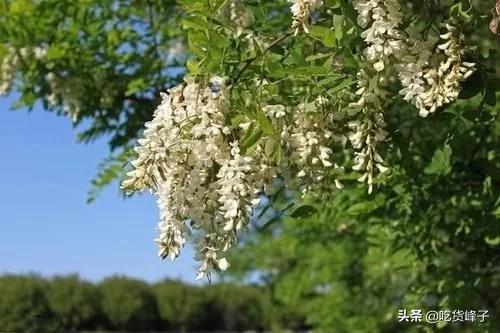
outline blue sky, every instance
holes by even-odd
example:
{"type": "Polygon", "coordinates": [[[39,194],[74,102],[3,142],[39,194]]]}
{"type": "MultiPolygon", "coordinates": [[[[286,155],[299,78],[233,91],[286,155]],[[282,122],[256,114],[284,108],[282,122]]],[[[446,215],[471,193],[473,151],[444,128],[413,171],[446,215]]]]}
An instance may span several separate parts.
{"type": "Polygon", "coordinates": [[[191,282],[195,282],[196,264],[193,260],[193,251],[189,248],[176,262],[162,261],[156,256],[157,250],[154,242],[157,219],[157,210],[154,198],[148,194],[125,200],[120,197],[116,184],[104,191],[92,205],[85,204],[87,189],[101,159],[107,156],[108,150],[105,140],[86,145],[76,143],[76,134],[69,120],[38,108],[30,113],[25,110],[10,111],[11,98],[0,97],[0,273],[17,273],[36,272],[46,276],[60,274],[77,273],[84,278],[96,281],[114,274],[123,274],[151,281],[159,280],[164,277],[180,278],[191,282]]]}

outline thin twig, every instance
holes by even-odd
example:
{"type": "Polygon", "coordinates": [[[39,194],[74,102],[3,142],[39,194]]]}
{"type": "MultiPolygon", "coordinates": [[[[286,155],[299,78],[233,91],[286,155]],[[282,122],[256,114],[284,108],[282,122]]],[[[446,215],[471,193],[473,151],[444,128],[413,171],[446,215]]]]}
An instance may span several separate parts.
{"type": "Polygon", "coordinates": [[[241,69],[234,77],[231,81],[231,85],[237,82],[248,67],[256,60],[260,57],[263,56],[272,48],[288,38],[294,34],[291,32],[286,34],[274,41],[267,47],[263,50],[261,54],[246,60],[245,64],[241,69]]]}

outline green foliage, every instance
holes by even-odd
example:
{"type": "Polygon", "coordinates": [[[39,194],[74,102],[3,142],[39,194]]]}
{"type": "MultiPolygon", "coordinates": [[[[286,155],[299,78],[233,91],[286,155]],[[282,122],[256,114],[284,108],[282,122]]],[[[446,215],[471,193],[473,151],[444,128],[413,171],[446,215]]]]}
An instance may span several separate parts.
{"type": "Polygon", "coordinates": [[[108,157],[103,161],[102,161],[98,167],[98,172],[94,179],[92,179],[91,183],[91,187],[87,194],[87,203],[92,203],[97,197],[103,189],[117,179],[120,179],[123,174],[124,167],[129,157],[129,149],[125,147],[120,154],[116,155],[112,155],[108,157]]]}
{"type": "Polygon", "coordinates": [[[165,280],[154,285],[153,287],[156,299],[157,299],[160,319],[163,321],[162,326],[171,330],[177,329],[181,332],[189,332],[203,329],[202,322],[203,307],[202,306],[203,297],[201,288],[195,286],[191,286],[179,281],[165,280]]]}
{"type": "Polygon", "coordinates": [[[303,205],[303,206],[297,208],[291,215],[291,217],[299,219],[302,218],[308,217],[316,213],[317,211],[317,209],[315,207],[307,205],[303,205]]]}
{"type": "Polygon", "coordinates": [[[100,298],[96,287],[88,282],[82,281],[76,276],[69,276],[65,277],[56,277],[49,282],[46,291],[46,295],[49,306],[54,316],[59,324],[59,328],[65,331],[74,331],[78,329],[91,327],[99,318],[100,312],[100,298]]]}
{"type": "Polygon", "coordinates": [[[261,330],[265,328],[269,329],[265,312],[267,309],[265,301],[265,294],[259,287],[245,286],[240,286],[232,284],[215,284],[203,288],[203,306],[204,311],[201,315],[203,319],[203,330],[214,331],[220,330],[232,332],[234,331],[239,332],[247,330],[261,330]]]}
{"type": "Polygon", "coordinates": [[[130,279],[123,277],[113,277],[105,280],[99,285],[101,297],[102,310],[112,328],[134,330],[151,330],[156,327],[158,320],[158,311],[156,301],[152,292],[147,284],[141,281],[130,279]]]}
{"type": "Polygon", "coordinates": [[[242,332],[252,330],[267,330],[278,327],[298,328],[303,324],[302,319],[296,313],[280,307],[270,301],[269,290],[262,286],[219,282],[215,284],[194,286],[177,280],[166,280],[152,284],[123,277],[113,277],[96,284],[85,281],[74,275],[44,279],[34,276],[21,276],[7,275],[0,277],[0,331],[38,332],[42,333],[61,332],[96,331],[107,330],[111,331],[172,332],[242,332]]]}
{"type": "MultiPolygon", "coordinates": [[[[179,81],[181,61],[185,55],[175,55],[170,50],[185,38],[180,29],[179,21],[183,15],[178,9],[175,1],[151,0],[101,1],[96,0],[72,1],[45,0],[41,1],[7,0],[0,3],[0,61],[8,48],[29,48],[40,47],[46,49],[46,56],[39,59],[24,56],[17,69],[12,89],[20,94],[13,106],[17,108],[33,108],[37,102],[41,102],[46,110],[68,117],[79,130],[78,141],[87,143],[102,137],[108,138],[110,150],[119,150],[118,154],[112,155],[107,165],[114,165],[119,162],[112,161],[114,155],[118,161],[124,149],[138,136],[145,122],[151,119],[153,110],[159,98],[159,92],[164,91],[179,81]]],[[[96,178],[88,197],[91,202],[100,188],[109,184],[110,177],[103,177],[102,172],[96,178]]],[[[107,168],[106,175],[118,178],[123,173],[114,168],[107,168]]]]}
{"type": "Polygon", "coordinates": [[[39,332],[57,328],[57,325],[54,326],[53,315],[49,308],[46,298],[43,291],[43,281],[39,278],[35,276],[19,276],[7,275],[0,277],[0,331],[25,332],[39,332]]]}
{"type": "Polygon", "coordinates": [[[441,149],[436,150],[429,165],[423,170],[427,174],[446,175],[450,173],[452,169],[450,163],[452,152],[451,147],[447,144],[441,149]]]}
{"type": "MultiPolygon", "coordinates": [[[[405,26],[416,26],[424,37],[440,31],[439,23],[451,17],[459,22],[468,48],[465,56],[477,64],[477,72],[464,82],[459,100],[424,119],[400,97],[389,101],[384,111],[388,135],[386,150],[391,171],[375,180],[376,189],[371,196],[355,180],[360,176],[348,171],[340,177],[346,188],[337,192],[329,179],[323,180],[333,195],[318,197],[310,196],[298,205],[297,194],[281,189],[270,199],[272,206],[254,218],[253,232],[233,255],[231,273],[234,279],[259,276],[265,288],[238,289],[230,284],[197,289],[167,280],[154,286],[157,306],[150,290],[139,282],[116,278],[102,283],[102,308],[112,327],[151,327],[161,318],[161,325],[182,330],[206,327],[223,329],[260,328],[298,328],[309,325],[319,332],[410,332],[414,331],[475,332],[500,332],[500,162],[498,149],[500,133],[500,66],[497,39],[487,31],[493,1],[404,0],[405,26]],[[397,324],[397,309],[489,309],[488,324],[471,326],[457,324],[434,326],[397,324]]],[[[234,38],[239,27],[217,13],[224,9],[225,1],[59,1],[55,0],[35,1],[12,0],[0,2],[0,59],[8,47],[48,46],[47,57],[22,63],[13,90],[21,94],[16,105],[32,107],[39,100],[47,109],[73,118],[77,127],[90,126],[78,136],[84,143],[105,135],[110,138],[110,148],[120,150],[102,165],[89,196],[92,200],[101,188],[122,175],[124,151],[139,134],[145,121],[150,119],[160,91],[178,82],[185,66],[188,74],[202,82],[213,75],[225,76],[231,84],[231,102],[234,108],[227,121],[236,127],[248,119],[254,121],[241,135],[240,144],[243,155],[263,141],[269,160],[279,161],[285,153],[280,147],[276,130],[260,107],[265,104],[303,105],[311,110],[318,95],[330,100],[322,109],[341,121],[353,117],[344,106],[352,99],[363,46],[356,13],[350,0],[324,0],[328,9],[310,25],[310,33],[293,37],[289,29],[291,22],[288,1],[244,1],[254,34],[243,38],[234,38]],[[62,97],[51,105],[47,97],[54,92],[45,79],[49,71],[57,74],[73,87],[79,111],[72,114],[65,109],[62,97]],[[179,40],[188,44],[190,55],[186,63],[168,56],[170,45],[179,40]]],[[[15,322],[26,308],[25,298],[40,306],[29,311],[46,311],[46,303],[35,287],[3,288],[7,280],[19,286],[26,282],[3,278],[1,284],[0,312],[9,314],[0,318],[13,329],[36,330],[34,321],[21,324],[15,322]]],[[[353,163],[349,146],[341,142],[335,156],[349,169],[353,163]]],[[[395,93],[400,87],[389,82],[387,89],[395,93]]]]}

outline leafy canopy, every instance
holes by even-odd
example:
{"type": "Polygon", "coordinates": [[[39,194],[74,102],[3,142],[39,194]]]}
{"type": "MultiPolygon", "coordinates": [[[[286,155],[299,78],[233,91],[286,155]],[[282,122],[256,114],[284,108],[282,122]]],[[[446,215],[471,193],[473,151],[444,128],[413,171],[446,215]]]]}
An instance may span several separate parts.
{"type": "MultiPolygon", "coordinates": [[[[284,127],[275,120],[278,109],[266,114],[266,105],[284,105],[287,117],[300,105],[308,112],[320,109],[339,136],[329,156],[340,167],[319,182],[322,191],[311,191],[303,198],[287,180],[275,179],[246,227],[256,231],[244,237],[233,257],[231,272],[244,276],[258,274],[273,290],[272,302],[296,308],[313,327],[327,331],[400,331],[396,317],[398,308],[489,309],[491,317],[485,327],[439,324],[440,329],[471,331],[498,330],[499,288],[500,207],[498,141],[500,130],[498,118],[499,62],[497,37],[488,30],[494,1],[400,1],[402,16],[397,26],[402,35],[385,36],[387,43],[401,39],[431,44],[431,61],[436,67],[454,57],[437,49],[439,35],[450,32],[459,42],[460,62],[474,63],[474,72],[458,82],[459,94],[422,117],[418,113],[432,108],[414,96],[398,94],[406,87],[399,74],[408,72],[395,66],[406,58],[365,51],[377,43],[363,34],[370,25],[362,20],[361,1],[325,0],[321,7],[315,7],[297,27],[287,1],[139,1],[121,2],[79,1],[70,2],[50,1],[33,2],[14,0],[0,4],[0,34],[1,58],[6,58],[12,46],[20,59],[10,88],[20,94],[18,106],[32,106],[40,100],[48,110],[70,116],[77,126],[90,126],[79,136],[84,142],[103,135],[110,136],[111,149],[118,150],[104,165],[94,185],[98,189],[123,175],[122,163],[128,159],[127,150],[140,133],[145,121],[153,119],[152,110],[160,103],[159,92],[182,82],[183,72],[204,87],[215,76],[222,77],[229,90],[227,123],[235,135],[242,155],[251,156],[260,147],[270,165],[280,165],[293,154],[280,139],[284,127]],[[369,102],[374,112],[353,109],[351,103],[360,101],[363,78],[381,89],[380,104],[369,102]],[[383,157],[382,174],[355,153],[374,156],[376,152],[383,157]],[[65,82],[64,89],[48,82],[48,73],[65,82]],[[356,182],[360,178],[374,188],[368,195],[366,185],[356,182]],[[40,58],[32,51],[36,46],[45,50],[40,58]],[[369,134],[372,146],[362,153],[369,134]],[[361,131],[360,140],[348,136],[361,131]],[[337,179],[345,187],[338,191],[337,179]]],[[[421,66],[421,73],[429,74],[432,67],[421,66]]]]}

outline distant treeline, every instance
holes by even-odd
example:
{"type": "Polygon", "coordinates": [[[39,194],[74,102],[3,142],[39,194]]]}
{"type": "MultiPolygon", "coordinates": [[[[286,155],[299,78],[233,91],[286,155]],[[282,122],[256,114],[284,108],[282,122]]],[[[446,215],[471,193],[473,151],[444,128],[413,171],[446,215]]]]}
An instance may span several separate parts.
{"type": "Polygon", "coordinates": [[[118,276],[109,278],[95,284],[85,281],[74,275],[48,279],[33,275],[0,275],[0,332],[59,332],[104,330],[115,331],[165,331],[180,332],[201,331],[206,332],[225,331],[238,332],[252,330],[259,331],[283,328],[296,330],[305,328],[303,321],[299,315],[283,308],[274,302],[269,291],[264,286],[221,283],[199,286],[192,285],[176,280],[165,280],[151,285],[139,280],[118,276]]]}

